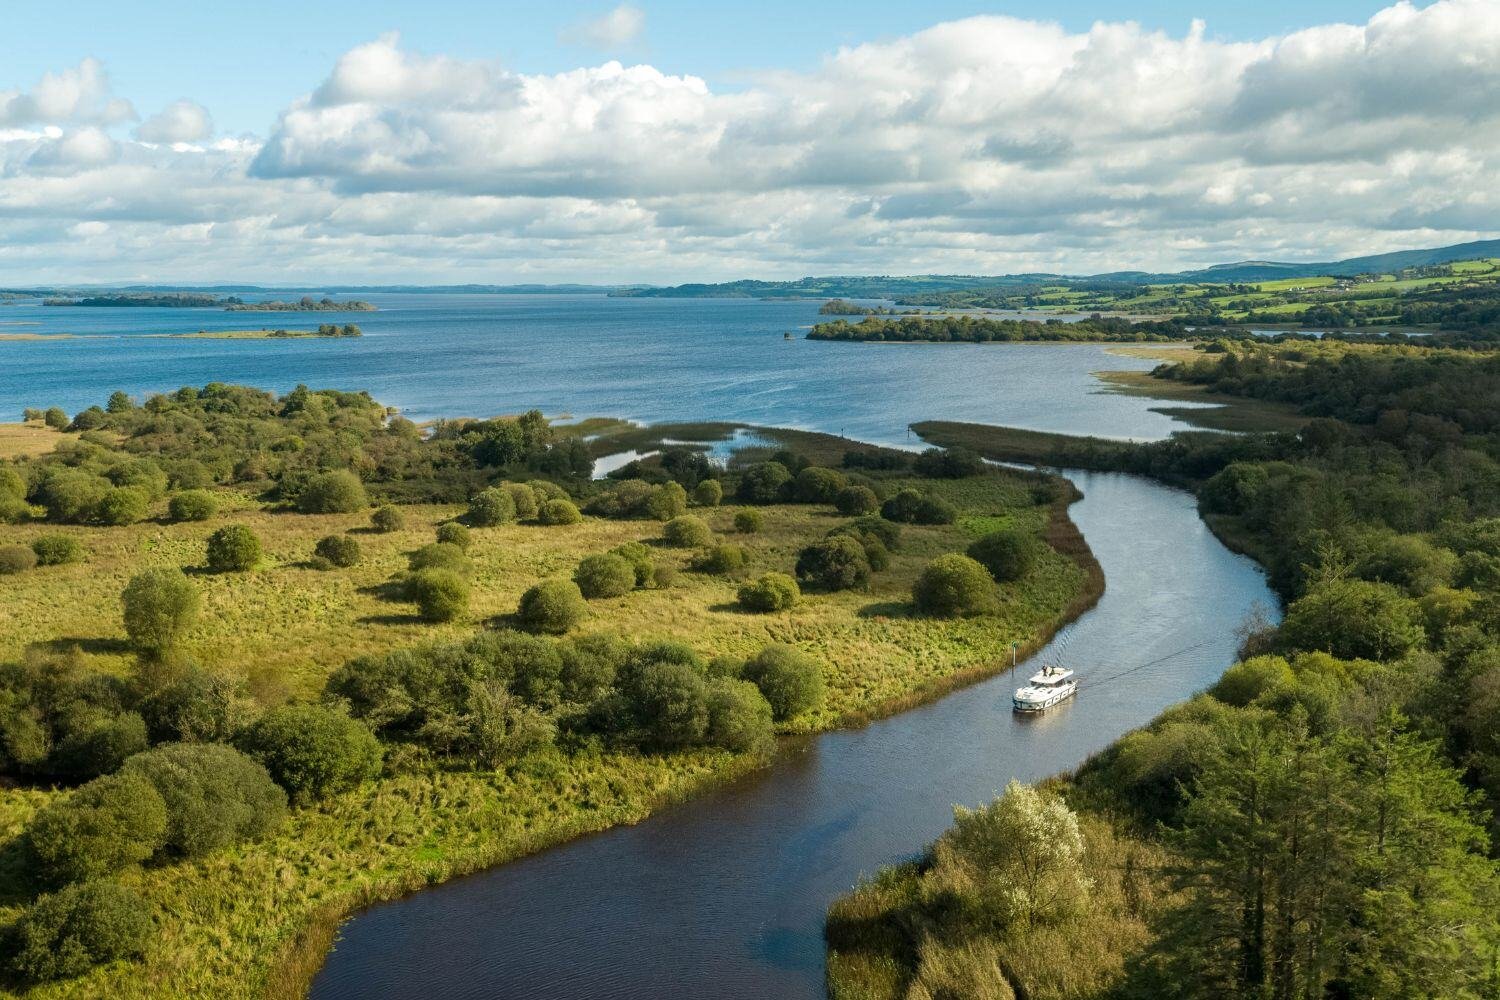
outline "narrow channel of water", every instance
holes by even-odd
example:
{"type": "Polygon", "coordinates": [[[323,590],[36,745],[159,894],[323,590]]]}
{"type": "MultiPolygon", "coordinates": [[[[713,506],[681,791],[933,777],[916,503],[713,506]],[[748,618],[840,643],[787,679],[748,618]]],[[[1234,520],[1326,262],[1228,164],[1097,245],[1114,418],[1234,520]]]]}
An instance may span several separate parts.
{"type": "Polygon", "coordinates": [[[1086,497],[1071,509],[1105,571],[1105,597],[1033,660],[1059,659],[1084,677],[1078,698],[1038,718],[1017,717],[1008,705],[1016,680],[1008,673],[859,731],[825,733],[756,776],[664,811],[634,827],[615,829],[374,908],[352,919],[312,987],[316,1000],[391,998],[812,998],[824,995],[822,926],[826,907],[865,873],[918,852],[949,825],[951,805],[985,802],[1013,776],[1027,781],[1069,768],[1172,703],[1211,683],[1234,658],[1233,628],[1255,604],[1276,607],[1256,565],[1219,545],[1199,519],[1191,496],[1132,476],[1070,473],[1086,497]],[[1088,683],[1150,661],[1160,661],[1115,682],[1088,683]]]}

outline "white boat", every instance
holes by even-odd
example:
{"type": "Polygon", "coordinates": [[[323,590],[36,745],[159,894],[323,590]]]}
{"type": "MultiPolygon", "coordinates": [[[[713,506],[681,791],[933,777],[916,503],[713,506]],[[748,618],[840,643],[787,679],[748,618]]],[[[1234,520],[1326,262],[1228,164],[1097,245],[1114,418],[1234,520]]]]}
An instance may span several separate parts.
{"type": "Polygon", "coordinates": [[[1077,690],[1077,682],[1072,670],[1059,666],[1044,666],[1042,670],[1031,677],[1028,684],[1017,689],[1013,697],[1013,708],[1022,712],[1040,712],[1073,696],[1077,690]]]}

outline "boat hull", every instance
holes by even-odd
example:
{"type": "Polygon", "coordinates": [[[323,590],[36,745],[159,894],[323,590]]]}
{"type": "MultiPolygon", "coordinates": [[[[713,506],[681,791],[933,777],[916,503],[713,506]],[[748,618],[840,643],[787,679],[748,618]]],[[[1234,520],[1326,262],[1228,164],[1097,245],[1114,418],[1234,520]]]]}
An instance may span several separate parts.
{"type": "Polygon", "coordinates": [[[1076,694],[1076,686],[1070,686],[1069,688],[1043,700],[1022,699],[1013,697],[1013,707],[1015,711],[1026,713],[1035,713],[1044,711],[1061,703],[1072,697],[1076,694]]]}

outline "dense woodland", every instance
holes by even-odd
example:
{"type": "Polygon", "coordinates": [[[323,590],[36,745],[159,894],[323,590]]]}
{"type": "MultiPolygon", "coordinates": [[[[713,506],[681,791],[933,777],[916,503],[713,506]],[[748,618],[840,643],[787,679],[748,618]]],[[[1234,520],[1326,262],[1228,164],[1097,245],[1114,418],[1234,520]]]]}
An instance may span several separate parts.
{"type": "MultiPolygon", "coordinates": [[[[1071,777],[1033,790],[1015,786],[988,808],[964,812],[924,862],[886,872],[834,907],[829,924],[834,996],[943,996],[964,981],[973,995],[1052,997],[1493,997],[1500,988],[1500,826],[1500,406],[1500,358],[1469,352],[1330,344],[1221,345],[1199,360],[1156,372],[1228,393],[1295,403],[1311,419],[1298,435],[1189,435],[1149,446],[1083,441],[1044,442],[1033,459],[1154,474],[1197,489],[1202,512],[1221,537],[1262,561],[1287,605],[1283,621],[1245,623],[1241,659],[1215,686],[1113,745],[1071,777]]],[[[936,425],[929,438],[984,447],[984,429],[936,425]]],[[[1025,444],[991,452],[1012,459],[1025,444]]]]}

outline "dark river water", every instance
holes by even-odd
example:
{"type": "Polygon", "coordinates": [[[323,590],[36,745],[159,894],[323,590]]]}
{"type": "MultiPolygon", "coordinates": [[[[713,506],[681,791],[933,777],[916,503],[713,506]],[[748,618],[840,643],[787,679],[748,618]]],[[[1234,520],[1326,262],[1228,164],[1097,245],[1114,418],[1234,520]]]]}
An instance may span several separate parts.
{"type": "Polygon", "coordinates": [[[311,990],[317,1000],[368,998],[810,998],[824,995],[823,915],[831,901],[877,867],[914,855],[948,826],[953,805],[988,801],[1012,777],[1029,781],[1067,768],[1213,680],[1233,661],[1232,627],[1255,605],[1276,606],[1256,566],[1219,545],[1199,520],[1191,496],[1125,475],[1072,473],[1086,497],[1071,509],[1107,575],[1105,597],[1034,659],[1059,659],[1083,676],[1079,696],[1040,717],[1018,717],[1008,704],[1016,679],[1008,673],[861,730],[822,734],[750,778],[657,814],[637,826],[618,828],[372,909],[350,921],[311,990]]]}

